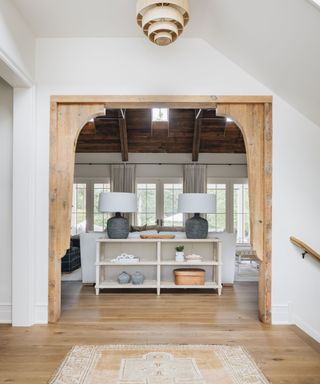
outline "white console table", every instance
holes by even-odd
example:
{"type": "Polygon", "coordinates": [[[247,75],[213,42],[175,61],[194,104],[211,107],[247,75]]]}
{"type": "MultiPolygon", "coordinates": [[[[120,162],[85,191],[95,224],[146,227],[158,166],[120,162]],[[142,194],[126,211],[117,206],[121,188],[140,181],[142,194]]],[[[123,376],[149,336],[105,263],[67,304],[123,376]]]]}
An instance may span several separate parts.
{"type": "Polygon", "coordinates": [[[184,289],[188,288],[197,289],[217,289],[219,296],[222,292],[221,275],[222,262],[221,243],[219,239],[128,239],[113,239],[99,238],[96,243],[96,282],[95,289],[98,296],[100,289],[135,289],[154,288],[159,296],[161,289],[184,289]],[[175,285],[173,270],[181,267],[199,267],[205,270],[205,285],[175,285]],[[145,277],[144,283],[140,285],[126,284],[119,284],[117,280],[118,275],[124,271],[131,273],[138,271],[142,272],[145,277]],[[184,245],[185,256],[192,253],[198,254],[202,256],[202,261],[192,262],[175,262],[175,247],[178,245],[184,245]],[[110,261],[122,253],[132,254],[140,258],[140,261],[135,263],[116,263],[110,261]]]}

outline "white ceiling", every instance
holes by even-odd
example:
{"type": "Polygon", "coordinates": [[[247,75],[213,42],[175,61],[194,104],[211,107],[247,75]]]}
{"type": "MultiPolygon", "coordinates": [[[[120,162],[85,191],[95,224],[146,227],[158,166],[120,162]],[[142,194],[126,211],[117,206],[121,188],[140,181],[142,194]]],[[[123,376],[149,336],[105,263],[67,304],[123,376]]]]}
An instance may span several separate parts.
{"type": "MultiPolygon", "coordinates": [[[[320,126],[320,78],[319,74],[320,62],[320,10],[307,0],[190,0],[191,12],[191,20],[183,36],[203,38],[225,55],[314,121],[320,126]]],[[[135,0],[12,0],[23,16],[37,37],[141,37],[141,32],[135,22],[135,0]]]]}

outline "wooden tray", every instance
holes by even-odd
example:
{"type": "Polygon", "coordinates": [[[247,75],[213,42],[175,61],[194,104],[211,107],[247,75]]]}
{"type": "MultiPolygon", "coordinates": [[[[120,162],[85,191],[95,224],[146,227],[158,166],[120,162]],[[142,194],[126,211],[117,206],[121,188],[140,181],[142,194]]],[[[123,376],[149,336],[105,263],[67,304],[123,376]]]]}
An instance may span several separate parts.
{"type": "Polygon", "coordinates": [[[174,239],[175,237],[175,235],[140,235],[140,238],[143,239],[174,239]]]}

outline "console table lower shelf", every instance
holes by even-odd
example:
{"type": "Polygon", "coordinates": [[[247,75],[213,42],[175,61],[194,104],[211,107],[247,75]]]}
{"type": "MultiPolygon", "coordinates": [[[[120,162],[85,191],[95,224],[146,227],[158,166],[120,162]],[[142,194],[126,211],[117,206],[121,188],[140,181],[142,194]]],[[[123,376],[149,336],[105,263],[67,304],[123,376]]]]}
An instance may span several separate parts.
{"type": "Polygon", "coordinates": [[[162,289],[208,289],[217,290],[219,296],[222,292],[221,275],[222,262],[221,257],[221,241],[217,239],[191,240],[187,239],[153,240],[129,239],[124,240],[104,239],[97,239],[96,248],[96,284],[95,286],[96,294],[99,295],[101,289],[155,289],[159,296],[162,289]],[[204,285],[176,285],[174,279],[174,268],[200,268],[205,270],[206,277],[204,285]],[[174,262],[175,248],[178,244],[183,244],[187,252],[193,253],[197,251],[203,256],[203,260],[196,262],[174,262]],[[120,284],[117,280],[117,276],[124,271],[131,274],[137,271],[142,271],[146,278],[143,284],[120,284]],[[115,263],[111,261],[114,257],[124,252],[132,253],[140,257],[140,262],[134,263],[115,263]]]}

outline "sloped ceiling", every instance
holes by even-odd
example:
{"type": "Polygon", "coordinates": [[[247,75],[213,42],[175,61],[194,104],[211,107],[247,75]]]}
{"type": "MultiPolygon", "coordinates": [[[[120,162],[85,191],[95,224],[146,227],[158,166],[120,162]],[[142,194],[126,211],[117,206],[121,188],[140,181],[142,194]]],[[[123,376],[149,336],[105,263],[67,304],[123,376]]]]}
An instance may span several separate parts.
{"type": "MultiPolygon", "coordinates": [[[[192,37],[203,38],[222,53],[280,96],[320,126],[320,9],[311,4],[310,0],[190,0],[191,10],[191,21],[185,32],[184,37],[192,37]]],[[[37,37],[141,37],[141,32],[135,22],[135,0],[12,0],[37,37]]]]}

